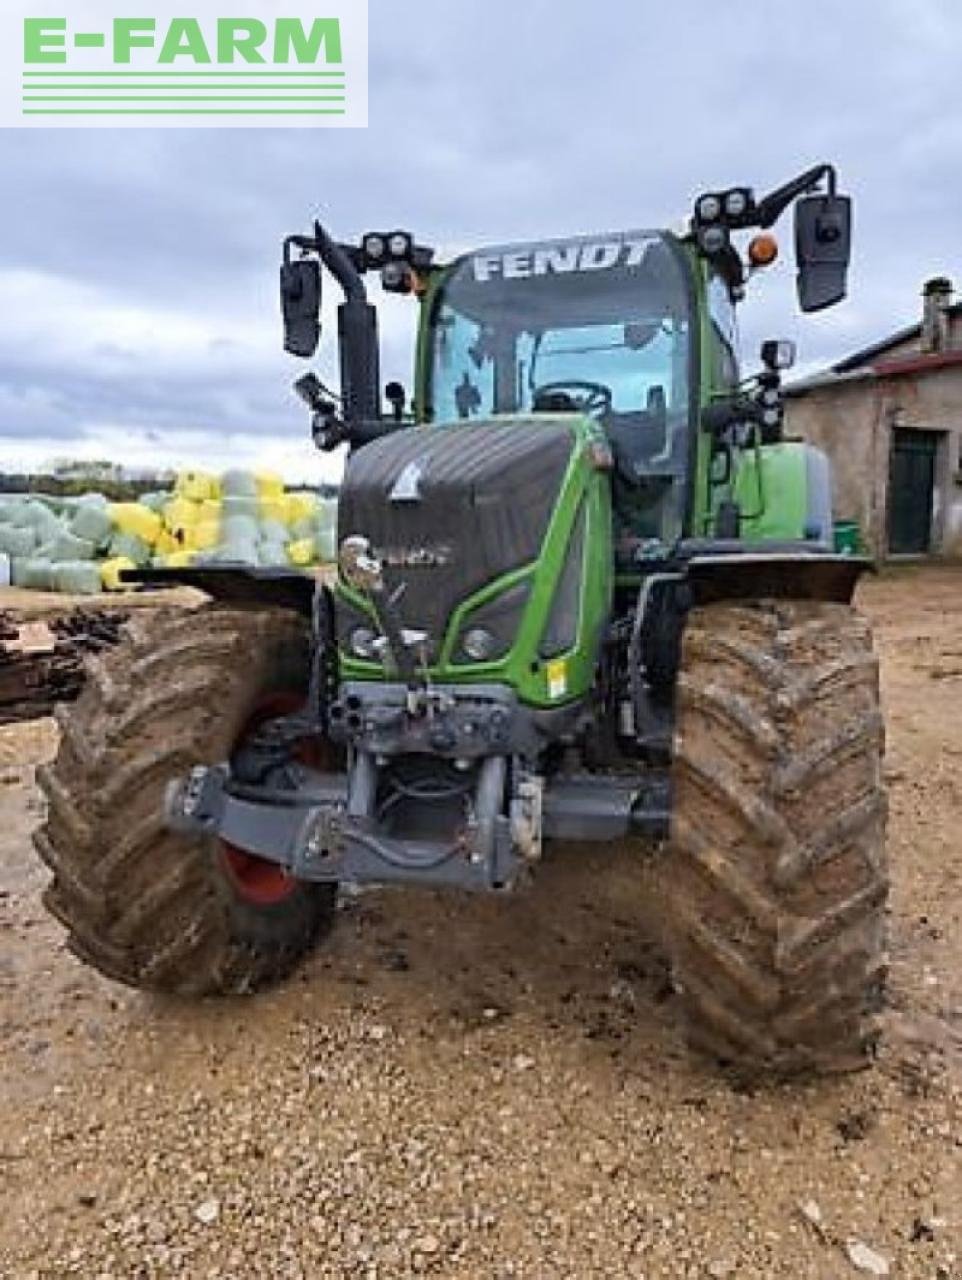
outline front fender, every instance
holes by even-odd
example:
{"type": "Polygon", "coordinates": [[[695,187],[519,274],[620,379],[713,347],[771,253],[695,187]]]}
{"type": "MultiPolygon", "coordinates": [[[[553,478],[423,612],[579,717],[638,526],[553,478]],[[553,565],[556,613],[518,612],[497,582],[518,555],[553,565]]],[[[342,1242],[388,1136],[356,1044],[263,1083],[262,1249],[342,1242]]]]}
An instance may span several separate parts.
{"type": "Polygon", "coordinates": [[[294,569],[252,567],[240,565],[213,565],[204,567],[127,569],[120,576],[122,582],[160,587],[189,586],[200,590],[214,599],[228,604],[273,606],[290,610],[311,619],[316,592],[324,585],[312,576],[294,569]]]}
{"type": "Polygon", "coordinates": [[[699,605],[728,600],[759,598],[807,599],[851,604],[857,582],[863,573],[873,569],[871,562],[863,558],[825,553],[759,550],[740,554],[712,553],[693,556],[686,565],[685,580],[690,589],[693,603],[699,605]]]}

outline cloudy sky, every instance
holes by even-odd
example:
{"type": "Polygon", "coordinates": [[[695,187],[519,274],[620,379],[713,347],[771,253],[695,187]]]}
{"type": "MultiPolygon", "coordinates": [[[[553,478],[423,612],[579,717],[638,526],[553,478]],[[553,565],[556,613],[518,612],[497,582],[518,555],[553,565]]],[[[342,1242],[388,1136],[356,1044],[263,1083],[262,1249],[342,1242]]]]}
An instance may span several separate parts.
{"type": "MultiPolygon", "coordinates": [[[[796,313],[790,254],[756,283],[741,314],[743,349],[750,354],[764,335],[796,338],[803,370],[814,368],[917,318],[921,281],[937,273],[962,281],[962,8],[957,0],[597,0],[405,0],[371,0],[370,125],[367,130],[0,131],[0,468],[63,456],[107,457],[132,464],[228,464],[272,461],[292,477],[319,478],[337,467],[308,446],[306,415],[288,390],[302,366],[281,353],[275,284],[280,240],[319,215],[345,240],[370,227],[408,226],[426,243],[466,245],[621,227],[679,224],[698,190],[740,182],[768,190],[817,160],[833,160],[856,203],[856,239],[848,302],[806,319],[796,313]]],[[[408,303],[393,299],[385,317],[384,376],[406,379],[408,303]]],[[[334,328],[327,324],[319,369],[331,377],[334,328]]],[[[791,223],[786,217],[779,237],[788,249],[791,223]]]]}

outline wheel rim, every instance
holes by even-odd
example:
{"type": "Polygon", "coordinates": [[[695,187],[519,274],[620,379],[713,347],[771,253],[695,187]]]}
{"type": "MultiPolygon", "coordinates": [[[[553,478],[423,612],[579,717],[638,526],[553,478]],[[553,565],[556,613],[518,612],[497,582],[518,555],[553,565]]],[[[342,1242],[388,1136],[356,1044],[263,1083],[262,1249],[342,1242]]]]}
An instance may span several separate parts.
{"type": "MultiPolygon", "coordinates": [[[[255,906],[266,907],[284,902],[297,892],[301,883],[278,864],[262,858],[231,842],[220,840],[221,861],[232,889],[239,898],[255,906]]],[[[304,705],[303,694],[290,691],[275,691],[258,699],[233,747],[235,752],[260,725],[273,718],[298,712],[304,705]]],[[[323,745],[306,739],[295,748],[295,757],[302,763],[315,767],[323,767],[325,753],[323,745]]]]}

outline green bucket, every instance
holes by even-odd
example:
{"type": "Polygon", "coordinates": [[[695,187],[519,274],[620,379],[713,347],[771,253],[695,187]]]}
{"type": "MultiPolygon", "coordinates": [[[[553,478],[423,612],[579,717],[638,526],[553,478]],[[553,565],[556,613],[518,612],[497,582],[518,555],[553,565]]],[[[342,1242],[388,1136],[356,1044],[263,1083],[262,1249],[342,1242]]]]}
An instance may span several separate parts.
{"type": "Polygon", "coordinates": [[[862,548],[862,542],[858,522],[846,520],[835,522],[834,527],[834,548],[837,553],[844,555],[860,555],[862,548]]]}

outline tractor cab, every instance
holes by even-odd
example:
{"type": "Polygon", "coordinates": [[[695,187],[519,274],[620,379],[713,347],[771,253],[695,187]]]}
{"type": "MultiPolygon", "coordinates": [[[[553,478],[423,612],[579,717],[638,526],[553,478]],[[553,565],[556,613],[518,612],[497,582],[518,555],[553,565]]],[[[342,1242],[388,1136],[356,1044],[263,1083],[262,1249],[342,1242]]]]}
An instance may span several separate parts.
{"type": "Polygon", "coordinates": [[[444,273],[429,302],[422,331],[423,420],[437,424],[462,423],[505,415],[574,413],[595,418],[607,434],[614,462],[613,498],[620,545],[647,539],[671,545],[682,535],[693,431],[693,284],[688,260],[680,244],[667,234],[633,231],[495,247],[461,257],[444,273]]]}

